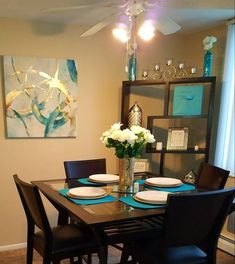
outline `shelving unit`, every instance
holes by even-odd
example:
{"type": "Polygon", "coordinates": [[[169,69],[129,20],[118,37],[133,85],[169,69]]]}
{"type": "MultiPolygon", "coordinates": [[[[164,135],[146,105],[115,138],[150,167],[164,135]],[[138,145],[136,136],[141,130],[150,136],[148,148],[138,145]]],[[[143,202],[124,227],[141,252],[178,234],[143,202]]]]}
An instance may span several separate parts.
{"type": "MultiPolygon", "coordinates": [[[[122,98],[121,121],[126,128],[128,125],[128,114],[129,110],[136,100],[143,111],[143,126],[148,128],[155,136],[156,140],[163,142],[163,146],[162,150],[156,150],[156,144],[151,144],[147,145],[146,150],[146,154],[151,155],[160,155],[159,160],[159,174],[163,176],[165,167],[167,167],[166,158],[167,154],[182,155],[190,154],[194,156],[199,155],[203,155],[203,161],[207,162],[209,158],[211,135],[213,110],[216,78],[214,77],[198,77],[196,78],[175,79],[162,82],[153,81],[151,80],[123,81],[122,90],[122,98]],[[175,88],[181,86],[185,90],[195,91],[193,89],[200,89],[204,92],[201,101],[201,110],[200,114],[191,115],[185,114],[179,115],[175,115],[173,111],[173,107],[176,102],[174,98],[175,88]],[[169,127],[187,127],[189,131],[188,140],[187,150],[170,150],[166,148],[168,131],[169,127]],[[199,146],[198,150],[193,149],[195,145],[199,146]]],[[[181,170],[187,172],[186,167],[181,170]]]]}

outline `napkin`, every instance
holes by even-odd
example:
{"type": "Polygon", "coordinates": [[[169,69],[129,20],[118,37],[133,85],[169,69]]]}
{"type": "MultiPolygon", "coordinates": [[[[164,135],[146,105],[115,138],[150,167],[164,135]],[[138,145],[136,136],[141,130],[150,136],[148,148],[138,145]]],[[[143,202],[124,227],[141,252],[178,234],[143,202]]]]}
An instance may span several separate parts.
{"type": "Polygon", "coordinates": [[[116,198],[112,197],[114,196],[108,195],[102,198],[94,199],[80,199],[72,198],[68,196],[67,195],[67,191],[68,193],[69,189],[60,189],[58,192],[65,197],[71,201],[77,204],[83,205],[87,205],[98,204],[103,203],[112,202],[116,200],[116,198]]]}

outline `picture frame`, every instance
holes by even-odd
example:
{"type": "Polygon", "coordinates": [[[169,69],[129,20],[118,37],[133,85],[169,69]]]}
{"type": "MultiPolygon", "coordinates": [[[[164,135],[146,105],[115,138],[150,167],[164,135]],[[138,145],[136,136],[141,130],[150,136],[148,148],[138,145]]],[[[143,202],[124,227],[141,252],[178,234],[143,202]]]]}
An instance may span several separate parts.
{"type": "Polygon", "coordinates": [[[135,159],[135,163],[134,170],[135,173],[141,173],[149,171],[149,160],[147,159],[135,159]]]}
{"type": "Polygon", "coordinates": [[[184,127],[172,127],[168,129],[167,147],[167,150],[187,150],[188,138],[188,128],[184,127]]]}

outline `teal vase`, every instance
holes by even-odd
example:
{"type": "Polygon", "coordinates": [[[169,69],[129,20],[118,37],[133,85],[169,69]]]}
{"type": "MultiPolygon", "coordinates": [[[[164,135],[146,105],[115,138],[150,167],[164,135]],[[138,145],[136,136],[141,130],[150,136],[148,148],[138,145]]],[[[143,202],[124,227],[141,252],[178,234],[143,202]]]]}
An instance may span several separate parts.
{"type": "Polygon", "coordinates": [[[136,58],[134,54],[132,54],[129,59],[128,77],[128,79],[132,81],[136,80],[137,74],[137,62],[136,58]]]}
{"type": "Polygon", "coordinates": [[[204,61],[203,76],[205,77],[212,76],[212,67],[213,59],[213,55],[211,51],[207,50],[204,56],[204,61]]]}

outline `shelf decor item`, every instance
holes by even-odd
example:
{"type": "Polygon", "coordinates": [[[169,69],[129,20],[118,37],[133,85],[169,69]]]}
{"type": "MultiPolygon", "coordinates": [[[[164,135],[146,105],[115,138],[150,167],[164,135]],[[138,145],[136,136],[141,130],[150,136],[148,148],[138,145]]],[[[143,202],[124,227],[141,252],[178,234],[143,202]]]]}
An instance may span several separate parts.
{"type": "Polygon", "coordinates": [[[142,127],[138,126],[132,126],[129,130],[129,128],[121,130],[122,123],[116,123],[111,126],[111,128],[103,133],[100,139],[102,143],[104,143],[106,147],[115,149],[115,154],[119,160],[119,191],[123,192],[132,193],[134,186],[134,166],[135,158],[141,158],[142,151],[146,144],[155,142],[154,136],[150,132],[150,131],[142,127]]]}
{"type": "Polygon", "coordinates": [[[167,145],[167,150],[187,150],[188,136],[188,128],[180,128],[175,127],[173,128],[169,128],[168,132],[167,145]]]}
{"type": "Polygon", "coordinates": [[[142,111],[140,107],[137,103],[136,101],[133,106],[130,109],[128,115],[128,126],[129,128],[133,126],[134,125],[141,126],[142,124],[142,111]]]}
{"type": "Polygon", "coordinates": [[[129,60],[128,76],[128,79],[132,81],[133,81],[137,79],[137,62],[136,57],[134,52],[130,57],[129,60]]]}
{"type": "Polygon", "coordinates": [[[213,46],[213,44],[218,40],[213,36],[208,36],[203,39],[204,50],[206,51],[204,55],[203,72],[203,76],[205,77],[212,76],[212,72],[213,58],[213,54],[211,50],[213,46]]]}
{"type": "Polygon", "coordinates": [[[199,115],[201,114],[203,95],[203,86],[201,85],[195,85],[191,86],[175,86],[174,90],[173,105],[173,115],[199,115]]]}

